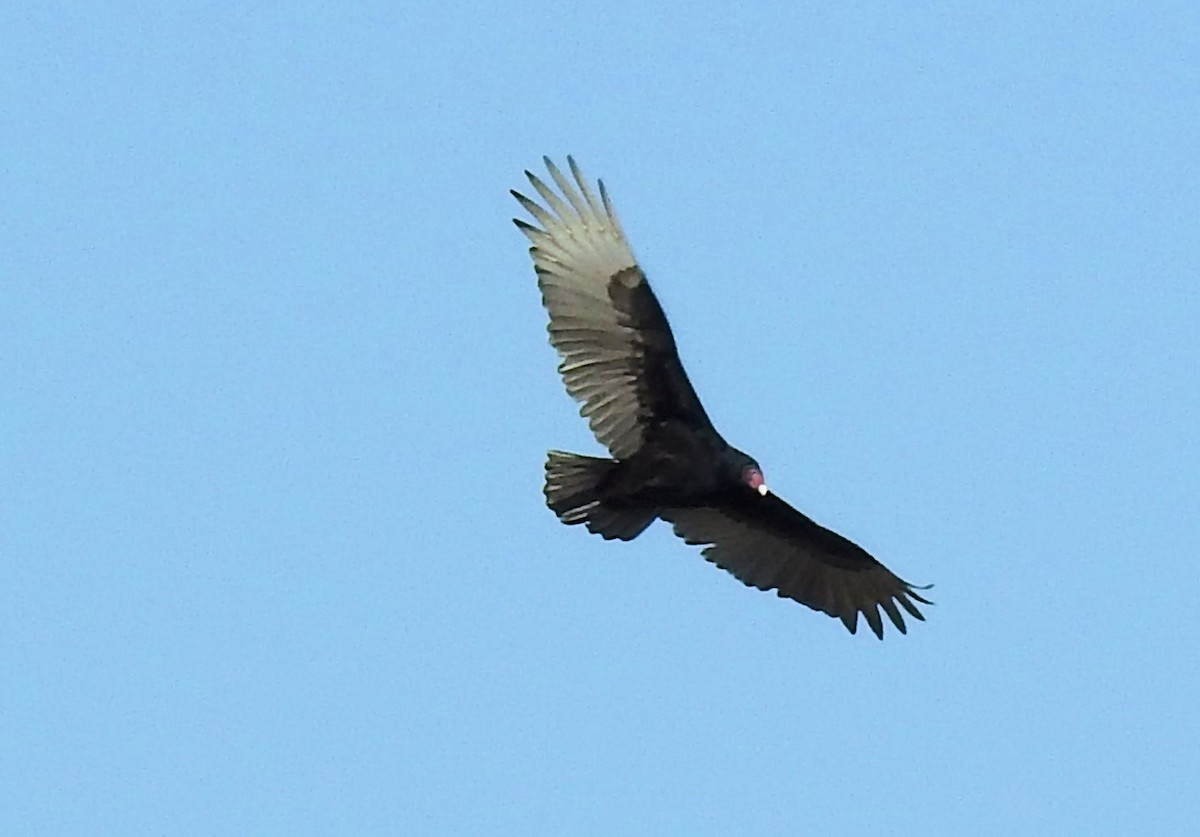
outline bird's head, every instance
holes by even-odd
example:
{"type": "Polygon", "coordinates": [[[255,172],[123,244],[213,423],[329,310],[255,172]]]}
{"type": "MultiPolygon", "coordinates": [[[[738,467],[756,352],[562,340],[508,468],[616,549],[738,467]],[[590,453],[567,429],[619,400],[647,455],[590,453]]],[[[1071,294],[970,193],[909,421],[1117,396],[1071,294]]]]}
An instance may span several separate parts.
{"type": "Polygon", "coordinates": [[[760,495],[765,496],[769,493],[761,468],[755,460],[747,455],[737,451],[735,455],[736,461],[735,463],[739,481],[755,491],[760,495]]]}
{"type": "Polygon", "coordinates": [[[743,481],[751,488],[757,491],[760,495],[765,496],[769,493],[769,489],[765,482],[761,469],[756,465],[749,465],[744,468],[742,473],[743,481]]]}

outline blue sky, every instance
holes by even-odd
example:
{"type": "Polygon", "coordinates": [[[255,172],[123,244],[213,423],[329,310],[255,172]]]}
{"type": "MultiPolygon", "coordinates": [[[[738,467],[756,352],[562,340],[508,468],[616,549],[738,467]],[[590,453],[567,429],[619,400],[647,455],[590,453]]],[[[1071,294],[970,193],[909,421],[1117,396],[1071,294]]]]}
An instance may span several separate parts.
{"type": "Polygon", "coordinates": [[[0,668],[0,832],[54,834],[1185,834],[1198,814],[1200,647],[1191,633],[1200,554],[1200,336],[1200,13],[1194,3],[812,4],[539,4],[498,4],[29,4],[0,10],[0,138],[5,210],[0,221],[0,668]],[[523,169],[569,153],[606,184],[671,320],[691,377],[724,436],[762,462],[772,488],[915,583],[935,582],[928,622],[882,643],[797,605],[744,588],[657,526],[632,544],[612,544],[557,523],[540,498],[545,449],[599,450],[559,383],[524,239],[510,223],[523,169]]]}

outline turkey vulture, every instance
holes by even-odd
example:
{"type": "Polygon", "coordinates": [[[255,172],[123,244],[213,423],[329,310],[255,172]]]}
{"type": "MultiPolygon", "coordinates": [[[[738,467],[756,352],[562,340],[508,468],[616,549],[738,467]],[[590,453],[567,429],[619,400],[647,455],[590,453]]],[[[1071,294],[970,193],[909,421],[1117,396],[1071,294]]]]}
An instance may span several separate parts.
{"type": "Polygon", "coordinates": [[[771,591],[841,620],[853,635],[861,612],[877,637],[884,637],[880,607],[903,634],[907,631],[901,608],[917,620],[925,619],[914,602],[932,604],[912,585],[896,576],[858,545],[814,522],[768,490],[760,466],[753,458],[727,444],[711,423],[684,370],[665,314],[633,255],[602,181],[598,200],[572,158],[567,157],[573,183],[547,158],[543,159],[561,195],[529,171],[524,172],[544,203],[540,204],[513,190],[512,194],[538,224],[513,219],[532,244],[530,249],[549,322],[549,339],[563,360],[558,369],[597,439],[609,449],[612,459],[555,451],[548,453],[544,493],[548,505],[565,525],[581,524],[606,539],[632,540],[660,517],[688,544],[704,545],[703,556],[749,586],[771,591]]]}

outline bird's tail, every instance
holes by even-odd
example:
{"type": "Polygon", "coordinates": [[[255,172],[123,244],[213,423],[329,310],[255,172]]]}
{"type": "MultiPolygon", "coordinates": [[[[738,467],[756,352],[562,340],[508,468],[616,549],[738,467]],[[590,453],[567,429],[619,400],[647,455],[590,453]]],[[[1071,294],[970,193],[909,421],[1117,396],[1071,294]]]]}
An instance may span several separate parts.
{"type": "Polygon", "coordinates": [[[599,498],[598,489],[601,482],[618,464],[615,460],[592,457],[558,451],[550,451],[546,464],[546,481],[544,491],[548,505],[565,525],[574,525],[584,523],[589,531],[608,539],[633,540],[658,517],[655,511],[642,508],[623,509],[605,506],[599,498]]]}

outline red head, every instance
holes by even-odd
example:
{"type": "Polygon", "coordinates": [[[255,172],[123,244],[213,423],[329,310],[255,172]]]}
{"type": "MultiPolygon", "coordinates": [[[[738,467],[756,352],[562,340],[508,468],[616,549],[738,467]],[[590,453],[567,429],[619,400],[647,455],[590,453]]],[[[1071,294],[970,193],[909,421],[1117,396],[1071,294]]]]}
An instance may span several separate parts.
{"type": "Polygon", "coordinates": [[[765,496],[769,491],[761,470],[756,464],[751,464],[743,468],[742,475],[743,481],[751,488],[757,491],[760,495],[765,496]]]}

